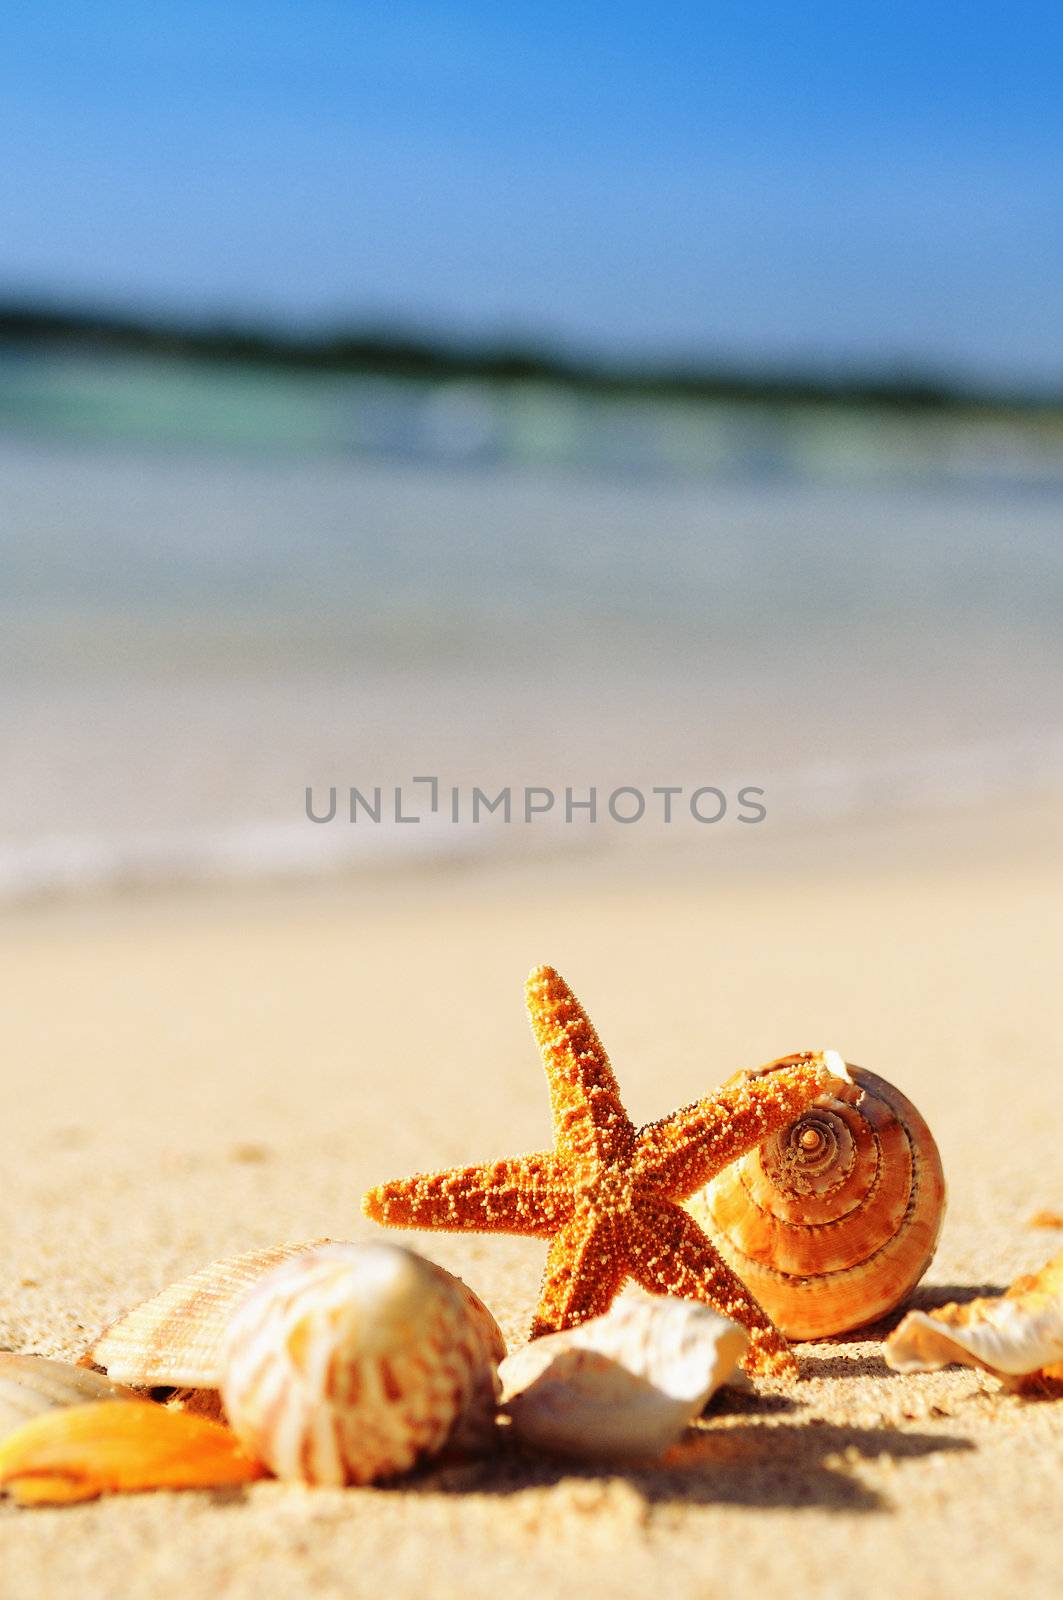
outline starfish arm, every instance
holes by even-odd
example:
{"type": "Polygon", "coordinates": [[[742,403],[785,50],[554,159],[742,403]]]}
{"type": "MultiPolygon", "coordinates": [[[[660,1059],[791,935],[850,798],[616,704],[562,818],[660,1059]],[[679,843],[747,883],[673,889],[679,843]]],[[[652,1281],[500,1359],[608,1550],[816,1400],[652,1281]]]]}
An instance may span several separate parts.
{"type": "Polygon", "coordinates": [[[635,1162],[639,1174],[670,1200],[685,1200],[726,1166],[798,1117],[842,1068],[834,1052],[806,1052],[777,1060],[753,1073],[738,1073],[712,1094],[639,1131],[635,1162]]]}
{"type": "Polygon", "coordinates": [[[526,985],[526,1002],[535,1038],[540,1048],[550,1088],[556,1151],[579,1163],[609,1164],[630,1150],[635,1133],[621,1102],[619,1091],[606,1051],[582,1006],[565,981],[550,967],[542,966],[532,970],[526,985]]]}
{"type": "Polygon", "coordinates": [[[725,1263],[693,1218],[679,1207],[666,1202],[644,1203],[629,1223],[630,1237],[629,1271],[648,1292],[700,1300],[749,1330],[750,1344],[742,1364],[751,1373],[789,1379],[798,1376],[798,1368],[786,1340],[735,1273],[725,1263]]]}
{"type": "Polygon", "coordinates": [[[627,1276],[626,1249],[617,1222],[581,1208],[554,1238],[548,1256],[538,1303],[531,1330],[532,1338],[575,1326],[607,1311],[627,1276]]]}
{"type": "Polygon", "coordinates": [[[557,1180],[555,1158],[547,1152],[395,1180],[368,1190],[361,1203],[365,1216],[391,1227],[497,1232],[550,1237],[567,1221],[572,1209],[571,1193],[557,1180]]]}

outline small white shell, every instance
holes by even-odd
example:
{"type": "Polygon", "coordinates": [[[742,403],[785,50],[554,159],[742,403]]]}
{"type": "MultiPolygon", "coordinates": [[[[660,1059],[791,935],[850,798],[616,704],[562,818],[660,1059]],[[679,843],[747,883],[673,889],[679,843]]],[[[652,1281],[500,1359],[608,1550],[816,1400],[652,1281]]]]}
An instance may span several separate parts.
{"type": "Polygon", "coordinates": [[[982,1368],[999,1377],[1007,1386],[1021,1387],[1023,1380],[1036,1376],[1063,1379],[1063,1255],[1058,1256],[1035,1276],[1021,1278],[1002,1296],[978,1299],[963,1305],[949,1304],[932,1312],[910,1311],[885,1343],[885,1360],[892,1369],[902,1373],[937,1369],[953,1363],[982,1368]]]}
{"type": "Polygon", "coordinates": [[[98,1373],[64,1362],[35,1355],[4,1353],[0,1355],[0,1440],[33,1417],[51,1410],[105,1400],[135,1399],[132,1392],[98,1373]]]}
{"type": "Polygon", "coordinates": [[[712,1395],[732,1374],[748,1345],[747,1331],[702,1304],[676,1298],[628,1294],[621,1297],[607,1314],[572,1329],[537,1339],[503,1362],[500,1372],[513,1434],[524,1443],[561,1454],[591,1459],[654,1460],[676,1441],[712,1395]]]}
{"type": "Polygon", "coordinates": [[[491,1315],[461,1281],[409,1251],[392,1245],[335,1244],[308,1251],[264,1278],[235,1314],[226,1337],[221,1395],[230,1424],[246,1449],[282,1479],[321,1484],[365,1483],[400,1473],[449,1444],[483,1447],[492,1437],[498,1394],[497,1365],[506,1349],[491,1315]]]}

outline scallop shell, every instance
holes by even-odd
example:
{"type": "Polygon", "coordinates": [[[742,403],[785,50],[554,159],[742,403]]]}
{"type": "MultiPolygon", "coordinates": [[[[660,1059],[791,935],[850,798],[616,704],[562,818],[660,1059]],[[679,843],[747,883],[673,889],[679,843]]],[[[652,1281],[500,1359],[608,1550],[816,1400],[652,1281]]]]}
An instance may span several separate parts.
{"type": "Polygon", "coordinates": [[[132,1392],[100,1374],[60,1361],[36,1355],[2,1353],[0,1357],[0,1441],[33,1417],[57,1409],[101,1400],[134,1399],[132,1392]]]}
{"type": "Polygon", "coordinates": [[[449,1444],[484,1447],[493,1433],[498,1393],[497,1365],[506,1349],[491,1314],[459,1280],[406,1249],[384,1244],[338,1244],[307,1251],[263,1280],[234,1315],[225,1344],[222,1398],[230,1424],[247,1449],[282,1479],[321,1484],[365,1483],[401,1473],[449,1444]]]}
{"type": "Polygon", "coordinates": [[[912,1103],[894,1086],[868,1070],[850,1066],[851,1085],[838,1082],[793,1123],[721,1173],[687,1203],[691,1212],[780,1329],[790,1338],[814,1338],[842,1332],[875,1320],[904,1300],[924,1273],[934,1253],[944,1213],[945,1188],[940,1156],[930,1130],[912,1103]]]}
{"type": "Polygon", "coordinates": [[[568,1330],[536,1339],[502,1363],[500,1372],[513,1433],[521,1442],[557,1453],[589,1459],[653,1460],[675,1443],[714,1392],[730,1377],[748,1347],[747,1331],[702,1304],[674,1298],[624,1294],[605,1315],[568,1330]]]}
{"type": "Polygon", "coordinates": [[[953,1363],[982,1368],[997,1376],[1010,1387],[1022,1387],[1027,1379],[1063,1380],[1063,1254],[1059,1255],[1036,1275],[1019,1278],[1003,1296],[977,1299],[964,1305],[948,1304],[929,1313],[910,1311],[886,1341],[884,1353],[888,1366],[899,1372],[934,1370],[953,1363]]]}
{"type": "Polygon", "coordinates": [[[247,1482],[262,1476],[262,1467],[241,1452],[231,1431],[222,1425],[146,1402],[109,1400],[73,1406],[33,1417],[0,1444],[0,1485],[24,1505],[65,1503],[90,1499],[107,1492],[229,1485],[247,1482]]]}
{"type": "Polygon", "coordinates": [[[96,1340],[82,1360],[105,1370],[111,1378],[136,1387],[170,1386],[194,1389],[218,1388],[221,1374],[221,1348],[231,1314],[259,1280],[283,1262],[329,1240],[317,1240],[306,1243],[287,1243],[216,1261],[171,1285],[123,1315],[96,1340]]]}

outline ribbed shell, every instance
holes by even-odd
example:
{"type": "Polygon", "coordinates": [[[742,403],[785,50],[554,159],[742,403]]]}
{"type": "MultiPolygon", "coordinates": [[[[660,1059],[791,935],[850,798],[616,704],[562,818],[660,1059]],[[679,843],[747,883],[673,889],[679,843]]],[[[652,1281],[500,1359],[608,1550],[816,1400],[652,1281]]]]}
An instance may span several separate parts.
{"type": "Polygon", "coordinates": [[[945,1186],[939,1153],[928,1126],[911,1102],[890,1083],[866,1069],[849,1067],[852,1086],[838,1085],[783,1131],[722,1172],[687,1203],[691,1212],[780,1329],[791,1338],[813,1338],[839,1333],[873,1321],[903,1301],[923,1275],[933,1255],[944,1214],[945,1186]]]}
{"type": "Polygon", "coordinates": [[[111,1378],[136,1387],[171,1386],[196,1389],[217,1388],[221,1375],[221,1347],[232,1311],[264,1276],[288,1259],[329,1240],[281,1244],[213,1262],[131,1309],[105,1330],[88,1351],[84,1360],[105,1370],[111,1378]]]}
{"type": "Polygon", "coordinates": [[[257,1287],[233,1318],[226,1342],[222,1395],[228,1420],[246,1449],[282,1479],[321,1484],[365,1483],[398,1474],[452,1442],[482,1448],[490,1438],[498,1395],[497,1364],[506,1349],[490,1313],[459,1280],[411,1252],[393,1245],[345,1245],[318,1248],[281,1267],[257,1287]]]}
{"type": "Polygon", "coordinates": [[[134,1399],[132,1392],[98,1373],[64,1362],[35,1355],[2,1353],[0,1357],[0,1441],[32,1417],[49,1411],[103,1400],[134,1399]]]}

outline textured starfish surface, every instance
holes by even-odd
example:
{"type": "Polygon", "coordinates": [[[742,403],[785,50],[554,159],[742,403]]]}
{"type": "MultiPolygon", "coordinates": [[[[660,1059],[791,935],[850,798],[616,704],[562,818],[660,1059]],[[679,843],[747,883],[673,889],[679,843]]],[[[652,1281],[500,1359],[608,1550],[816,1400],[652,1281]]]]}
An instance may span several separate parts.
{"type": "Polygon", "coordinates": [[[606,1053],[589,1018],[564,980],[550,967],[532,971],[526,986],[527,1007],[549,1080],[555,1140],[554,1150],[396,1180],[371,1189],[362,1200],[366,1216],[394,1227],[499,1232],[546,1237],[552,1239],[531,1336],[565,1329],[606,1311],[628,1277],[650,1292],[702,1300],[750,1330],[747,1370],[783,1377],[797,1376],[797,1365],[782,1335],[681,1204],[724,1167],[797,1117],[845,1066],[834,1052],[796,1054],[731,1078],[712,1095],[638,1130],[628,1118],[606,1053]]]}

